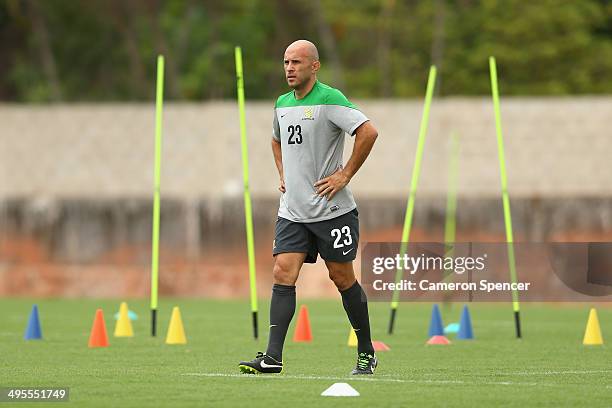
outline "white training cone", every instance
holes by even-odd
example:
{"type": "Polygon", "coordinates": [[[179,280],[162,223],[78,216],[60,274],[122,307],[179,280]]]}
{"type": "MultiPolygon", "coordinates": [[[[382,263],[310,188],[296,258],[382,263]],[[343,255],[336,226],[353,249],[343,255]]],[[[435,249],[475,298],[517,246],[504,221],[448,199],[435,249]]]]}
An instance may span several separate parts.
{"type": "Polygon", "coordinates": [[[357,391],[347,383],[335,383],[332,385],[321,394],[321,396],[336,396],[340,397],[345,396],[349,397],[360,396],[359,392],[357,391]]]}

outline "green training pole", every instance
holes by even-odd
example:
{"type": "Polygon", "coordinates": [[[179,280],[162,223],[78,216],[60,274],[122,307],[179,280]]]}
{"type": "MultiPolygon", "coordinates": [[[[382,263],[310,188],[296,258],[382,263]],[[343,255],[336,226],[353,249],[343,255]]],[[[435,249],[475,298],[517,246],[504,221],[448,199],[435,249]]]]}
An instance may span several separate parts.
{"type": "MultiPolygon", "coordinates": [[[[416,193],[420,171],[422,157],[429,119],[429,113],[435,85],[436,73],[436,67],[432,65],[429,72],[424,107],[420,127],[414,164],[413,167],[410,191],[407,206],[402,234],[400,249],[400,256],[403,257],[406,251],[408,246],[413,216],[416,193]]],[[[395,290],[392,297],[390,319],[388,329],[389,334],[393,333],[395,319],[399,302],[399,291],[395,290]]],[[[398,269],[396,273],[396,282],[400,282],[403,276],[403,271],[398,269]]]]}
{"type": "Polygon", "coordinates": [[[258,311],[257,299],[255,259],[251,200],[249,188],[249,177],[248,146],[246,132],[244,85],[241,47],[235,47],[235,58],[237,81],[237,90],[239,111],[240,123],[243,176],[245,217],[249,273],[250,291],[252,319],[254,339],[258,339],[258,319],[257,315],[258,311]]]}
{"type": "MultiPolygon", "coordinates": [[[[445,244],[445,256],[451,256],[452,258],[454,252],[453,247],[456,237],[456,218],[457,196],[458,159],[459,153],[459,143],[457,135],[454,131],[450,138],[448,169],[448,189],[445,216],[444,240],[445,244]]],[[[452,271],[446,271],[446,275],[452,274],[452,271]]]]}
{"type": "MultiPolygon", "coordinates": [[[[513,236],[510,205],[507,184],[507,180],[501,121],[500,105],[497,76],[496,63],[495,58],[491,56],[489,59],[489,64],[491,81],[491,85],[494,107],[497,140],[502,193],[502,197],[506,234],[509,266],[511,281],[517,283],[517,278],[515,256],[513,244],[513,236]]],[[[521,338],[520,311],[520,304],[517,290],[513,290],[512,295],[516,334],[516,338],[521,338]]]]}
{"type": "Polygon", "coordinates": [[[154,181],[154,198],[152,228],[152,250],[151,273],[151,333],[154,338],[156,335],[158,299],[158,277],[159,255],[160,212],[160,191],[162,132],[163,94],[164,66],[164,57],[160,54],[157,59],[156,110],[155,135],[154,181]]]}
{"type": "Polygon", "coordinates": [[[450,139],[449,161],[448,174],[448,190],[445,217],[445,224],[444,237],[446,249],[445,252],[451,250],[450,245],[455,242],[456,234],[456,218],[457,196],[457,180],[458,162],[459,144],[457,135],[453,132],[450,139]]]}
{"type": "MultiPolygon", "coordinates": [[[[457,134],[453,131],[450,136],[450,140],[448,156],[447,183],[447,197],[445,215],[444,240],[444,257],[454,257],[454,245],[456,238],[456,217],[457,195],[458,158],[459,152],[459,146],[457,134]]],[[[454,277],[453,269],[445,269],[444,276],[444,281],[451,281],[454,277]]],[[[443,303],[446,308],[449,308],[453,305],[444,297],[443,303]]]]}

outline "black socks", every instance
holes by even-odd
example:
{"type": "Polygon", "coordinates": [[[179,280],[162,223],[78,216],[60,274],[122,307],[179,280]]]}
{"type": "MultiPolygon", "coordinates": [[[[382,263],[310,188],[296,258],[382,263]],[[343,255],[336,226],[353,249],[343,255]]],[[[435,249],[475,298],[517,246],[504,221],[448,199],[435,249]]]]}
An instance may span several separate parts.
{"type": "MultiPolygon", "coordinates": [[[[270,356],[279,362],[282,362],[282,352],[285,339],[288,328],[295,312],[296,304],[296,295],[295,286],[282,285],[278,284],[273,284],[272,295],[270,309],[270,319],[269,340],[266,354],[270,356]]],[[[367,318],[367,307],[366,309],[366,320],[367,318]]]]}
{"type": "Polygon", "coordinates": [[[374,354],[374,350],[371,341],[369,318],[367,299],[360,284],[356,281],[351,287],[343,291],[340,291],[344,308],[348,316],[350,322],[356,334],[358,341],[358,353],[364,353],[374,354]]]}
{"type": "MultiPolygon", "coordinates": [[[[270,310],[270,321],[269,340],[266,354],[280,362],[282,361],[282,355],[283,347],[288,328],[295,312],[296,304],[296,295],[295,286],[273,284],[272,295],[270,310]]],[[[357,280],[350,288],[340,292],[342,297],[342,303],[358,339],[358,353],[364,353],[373,354],[374,350],[371,341],[368,307],[366,296],[357,280]]]]}

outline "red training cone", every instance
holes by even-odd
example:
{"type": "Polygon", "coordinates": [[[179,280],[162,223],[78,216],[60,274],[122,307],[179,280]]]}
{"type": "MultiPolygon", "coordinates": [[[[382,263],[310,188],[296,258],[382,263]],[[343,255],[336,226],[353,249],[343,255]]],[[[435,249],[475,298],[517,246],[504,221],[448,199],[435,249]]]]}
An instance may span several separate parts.
{"type": "Polygon", "coordinates": [[[91,348],[98,347],[108,347],[109,345],[107,333],[102,309],[97,309],[89,340],[88,346],[91,348]]]}
{"type": "Polygon", "coordinates": [[[372,341],[372,345],[375,351],[389,351],[390,349],[391,348],[384,343],[385,342],[379,341],[372,341]]]}
{"type": "Polygon", "coordinates": [[[447,345],[452,343],[444,336],[440,335],[436,335],[432,337],[427,341],[428,346],[429,345],[447,345]]]}
{"type": "Polygon", "coordinates": [[[308,312],[306,305],[302,305],[300,309],[297,322],[293,339],[294,342],[308,342],[312,341],[312,336],[308,312]]]}

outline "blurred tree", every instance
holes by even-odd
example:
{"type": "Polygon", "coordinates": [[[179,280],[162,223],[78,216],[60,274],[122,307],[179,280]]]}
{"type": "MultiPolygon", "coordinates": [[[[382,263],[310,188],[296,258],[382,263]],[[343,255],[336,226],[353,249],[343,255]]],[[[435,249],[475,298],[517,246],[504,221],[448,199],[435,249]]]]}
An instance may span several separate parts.
{"type": "Polygon", "coordinates": [[[320,0],[308,0],[313,6],[312,11],[317,28],[318,36],[323,49],[327,56],[331,70],[331,80],[337,87],[344,88],[345,84],[342,65],[335,37],[327,20],[320,0]]]}
{"type": "Polygon", "coordinates": [[[107,12],[111,20],[120,34],[122,39],[122,43],[127,54],[128,60],[128,65],[130,80],[130,87],[133,91],[135,95],[147,95],[148,91],[146,87],[147,83],[146,73],[137,35],[135,31],[136,27],[135,20],[137,17],[137,10],[135,10],[135,4],[133,1],[111,0],[108,4],[107,12]]]}
{"type": "Polygon", "coordinates": [[[306,38],[318,43],[322,62],[321,79],[344,90],[351,97],[413,97],[423,95],[429,64],[435,63],[439,68],[439,95],[468,95],[489,94],[487,57],[494,54],[498,60],[502,92],[507,95],[612,94],[612,0],[542,0],[535,2],[515,0],[283,0],[89,0],[83,3],[72,0],[0,0],[0,98],[19,102],[126,100],[150,100],[154,95],[156,54],[163,53],[166,57],[167,94],[169,99],[190,100],[235,98],[234,48],[237,44],[243,47],[247,98],[271,98],[286,90],[282,70],[282,55],[286,46],[295,39],[306,38]]]}
{"type": "Polygon", "coordinates": [[[453,13],[452,31],[448,34],[448,49],[442,74],[445,79],[445,93],[480,94],[488,92],[489,85],[485,78],[489,67],[484,62],[489,55],[497,56],[500,73],[500,86],[505,94],[545,94],[554,95],[574,93],[604,93],[612,90],[609,86],[605,87],[594,81],[594,72],[599,68],[610,69],[610,62],[602,59],[611,43],[611,38],[598,39],[594,34],[602,18],[602,6],[593,1],[582,1],[542,0],[535,2],[527,2],[520,0],[484,0],[477,2],[457,3],[453,13]]]}
{"type": "Polygon", "coordinates": [[[379,96],[387,98],[392,96],[391,63],[392,33],[392,19],[396,2],[395,0],[381,0],[382,4],[379,12],[377,28],[378,33],[377,56],[377,65],[379,76],[379,96]]]}
{"type": "Polygon", "coordinates": [[[58,77],[56,67],[55,56],[51,48],[48,29],[47,28],[46,16],[41,11],[40,6],[37,0],[28,0],[26,4],[33,34],[35,45],[44,76],[49,87],[50,99],[57,101],[61,100],[61,86],[58,77]]]}

